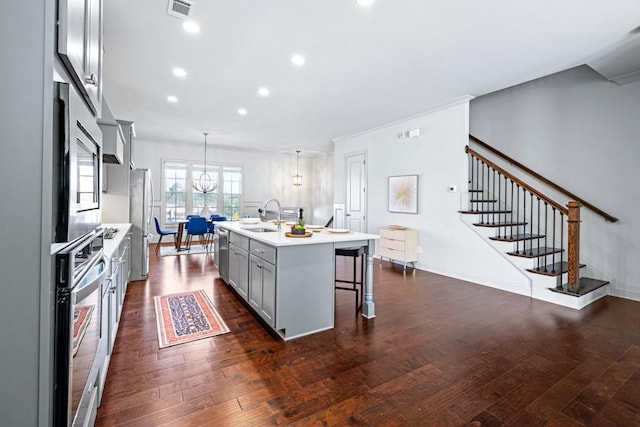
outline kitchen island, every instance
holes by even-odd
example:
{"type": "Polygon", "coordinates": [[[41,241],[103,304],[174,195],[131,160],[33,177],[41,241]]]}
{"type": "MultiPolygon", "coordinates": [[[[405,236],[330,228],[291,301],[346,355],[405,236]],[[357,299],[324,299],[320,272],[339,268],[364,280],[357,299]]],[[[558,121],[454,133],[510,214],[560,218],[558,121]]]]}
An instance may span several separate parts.
{"type": "Polygon", "coordinates": [[[375,308],[373,296],[373,255],[378,235],[353,232],[337,233],[326,229],[311,233],[311,237],[288,237],[285,233],[291,230],[285,226],[279,231],[273,223],[244,224],[237,222],[216,223],[216,228],[228,230],[229,234],[228,258],[229,284],[249,305],[264,322],[284,340],[288,340],[333,328],[334,322],[335,249],[349,247],[365,247],[366,267],[362,316],[368,319],[375,318],[375,308]]]}

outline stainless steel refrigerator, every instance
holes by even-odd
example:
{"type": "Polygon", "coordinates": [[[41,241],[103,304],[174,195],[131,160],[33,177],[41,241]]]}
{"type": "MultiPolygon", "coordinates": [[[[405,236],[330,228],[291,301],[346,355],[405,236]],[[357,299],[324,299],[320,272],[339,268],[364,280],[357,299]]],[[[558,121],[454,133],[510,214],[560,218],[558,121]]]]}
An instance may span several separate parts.
{"type": "Polygon", "coordinates": [[[153,188],[151,178],[151,173],[149,169],[134,169],[130,171],[130,190],[129,217],[132,224],[131,256],[132,254],[130,280],[143,280],[147,278],[149,267],[149,243],[151,238],[150,229],[152,212],[153,192],[153,188]]]}

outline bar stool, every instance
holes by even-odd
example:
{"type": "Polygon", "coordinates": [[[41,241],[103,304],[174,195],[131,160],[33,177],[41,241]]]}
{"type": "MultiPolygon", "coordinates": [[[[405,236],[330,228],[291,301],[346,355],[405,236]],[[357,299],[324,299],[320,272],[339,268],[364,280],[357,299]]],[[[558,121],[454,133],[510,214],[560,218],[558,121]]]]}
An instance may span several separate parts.
{"type": "MultiPolygon", "coordinates": [[[[345,280],[337,279],[335,280],[336,284],[335,289],[354,291],[356,294],[355,306],[356,308],[355,313],[357,314],[362,305],[362,297],[364,293],[363,284],[364,280],[365,264],[364,253],[365,255],[364,247],[349,247],[345,248],[335,248],[335,256],[344,256],[353,258],[353,280],[345,280]],[[357,259],[361,257],[360,281],[357,280],[357,259]],[[346,283],[351,285],[351,287],[342,286],[338,286],[337,283],[346,283]],[[359,285],[361,289],[357,289],[359,285]]],[[[336,275],[337,277],[337,270],[336,275]]]]}

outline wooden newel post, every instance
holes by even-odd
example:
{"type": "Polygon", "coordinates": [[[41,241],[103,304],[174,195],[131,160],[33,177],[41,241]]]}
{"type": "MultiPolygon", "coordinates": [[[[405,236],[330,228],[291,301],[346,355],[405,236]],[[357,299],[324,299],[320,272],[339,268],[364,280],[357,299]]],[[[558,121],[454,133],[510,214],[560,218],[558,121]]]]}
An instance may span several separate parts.
{"type": "Polygon", "coordinates": [[[567,203],[568,211],[568,278],[567,291],[578,294],[579,285],[579,258],[580,236],[580,203],[575,201],[571,201],[567,203]]]}

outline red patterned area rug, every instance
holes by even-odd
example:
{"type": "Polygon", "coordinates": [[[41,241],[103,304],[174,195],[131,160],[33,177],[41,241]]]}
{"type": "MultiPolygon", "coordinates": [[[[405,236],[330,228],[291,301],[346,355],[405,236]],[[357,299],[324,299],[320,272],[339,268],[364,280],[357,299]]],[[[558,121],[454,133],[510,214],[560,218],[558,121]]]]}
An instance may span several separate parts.
{"type": "Polygon", "coordinates": [[[176,293],[154,297],[155,308],[159,343],[159,347],[162,348],[223,334],[231,332],[215,309],[209,298],[203,290],[190,292],[176,293]]]}

